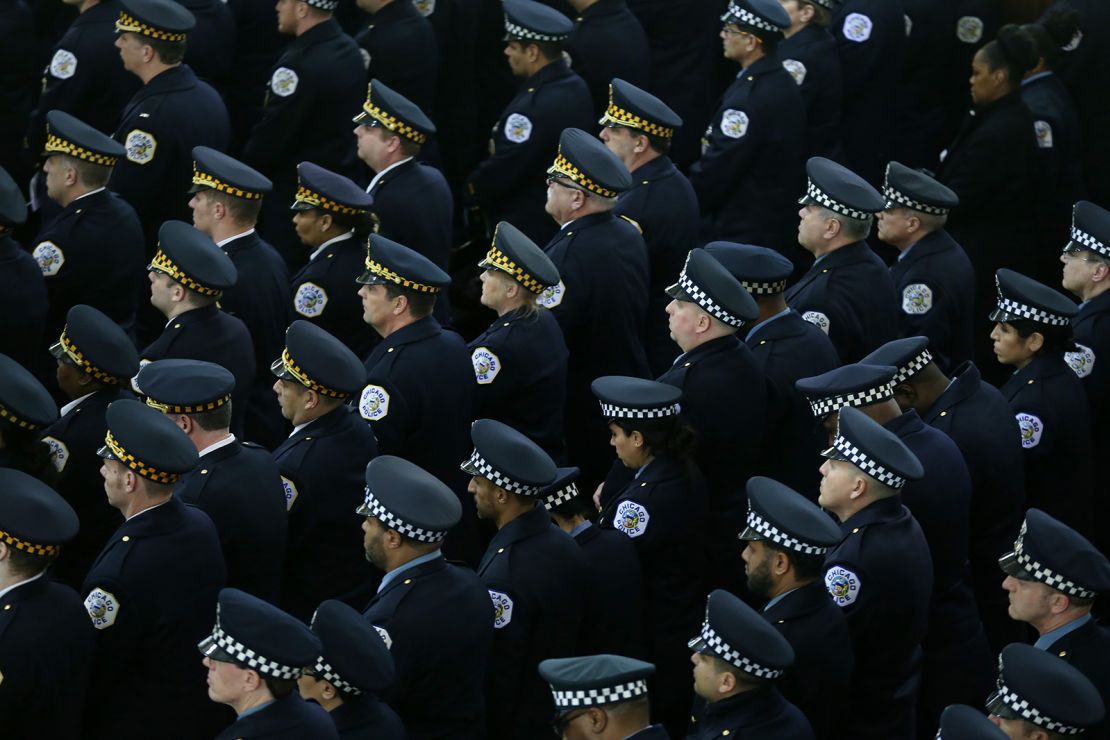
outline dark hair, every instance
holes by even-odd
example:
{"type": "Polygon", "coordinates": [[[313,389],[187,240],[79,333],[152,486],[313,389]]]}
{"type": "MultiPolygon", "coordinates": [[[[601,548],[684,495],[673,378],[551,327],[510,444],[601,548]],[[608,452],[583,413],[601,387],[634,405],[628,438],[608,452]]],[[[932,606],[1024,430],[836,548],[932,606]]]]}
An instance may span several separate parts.
{"type": "Polygon", "coordinates": [[[672,141],[670,138],[665,138],[652,135],[642,131],[637,132],[646,137],[651,148],[653,150],[659,154],[664,155],[668,154],[670,150],[672,141]]]}
{"type": "Polygon", "coordinates": [[[402,295],[407,296],[412,315],[418,318],[422,318],[431,314],[439,293],[428,293],[411,290],[388,281],[385,285],[387,295],[391,300],[402,295]]]}
{"type": "Polygon", "coordinates": [[[772,551],[784,554],[790,561],[799,580],[811,580],[821,576],[824,570],[825,556],[820,554],[807,554],[785,548],[770,540],[761,540],[766,548],[772,551]]]}
{"type": "Polygon", "coordinates": [[[777,51],[777,47],[784,37],[781,31],[769,31],[762,29],[751,27],[745,27],[745,30],[761,39],[764,52],[767,55],[774,55],[777,51]]]}
{"type": "Polygon", "coordinates": [[[9,566],[14,575],[28,578],[37,575],[45,570],[56,558],[58,554],[44,555],[33,554],[9,545],[9,566]]]}
{"type": "Polygon", "coordinates": [[[232,415],[232,402],[228,401],[227,403],[215,409],[198,413],[189,414],[190,418],[204,431],[215,431],[228,428],[230,426],[232,415]]]}
{"type": "Polygon", "coordinates": [[[170,65],[180,64],[184,59],[186,51],[186,41],[169,41],[142,36],[142,42],[147,45],[151,46],[157,56],[163,64],[170,65]]]}
{"type": "Polygon", "coordinates": [[[1060,6],[1050,9],[1038,22],[1023,25],[1022,29],[1032,38],[1038,54],[1049,68],[1054,68],[1062,55],[1064,47],[1070,44],[1079,30],[1079,13],[1075,9],[1060,6]]]}
{"type": "Polygon", "coordinates": [[[554,507],[548,506],[549,512],[558,516],[569,519],[574,517],[580,515],[587,519],[591,519],[597,513],[591,502],[583,491],[579,490],[578,495],[554,507]]]}
{"type": "Polygon", "coordinates": [[[227,193],[211,189],[207,189],[208,196],[211,201],[221,203],[228,212],[232,219],[239,223],[256,223],[260,214],[262,203],[262,199],[247,199],[234,196],[227,193]]]}
{"type": "Polygon", "coordinates": [[[77,174],[79,182],[87,187],[94,188],[105,187],[113,171],[113,167],[98,164],[69,155],[61,155],[69,166],[73,167],[77,174]]]}
{"type": "Polygon", "coordinates": [[[535,45],[546,60],[553,61],[558,60],[562,58],[563,46],[561,42],[527,40],[518,38],[518,42],[525,48],[529,45],[535,45]]]}
{"type": "Polygon", "coordinates": [[[1025,73],[1037,66],[1040,58],[1034,41],[1026,31],[1014,24],[1007,24],[1000,29],[995,39],[982,47],[982,52],[991,72],[1003,67],[1006,71],[1011,89],[1017,89],[1025,73]]]}
{"type": "Polygon", "coordinates": [[[342,231],[354,230],[354,237],[365,242],[374,231],[374,220],[370,212],[361,212],[357,214],[345,214],[321,209],[317,209],[321,217],[326,215],[331,217],[334,225],[342,231]]]}
{"type": "Polygon", "coordinates": [[[634,431],[640,432],[644,439],[645,446],[653,455],[683,458],[692,453],[695,438],[691,427],[678,416],[670,416],[657,419],[634,419],[612,418],[607,421],[616,424],[628,436],[634,431]]]}
{"type": "Polygon", "coordinates": [[[263,680],[265,685],[269,690],[275,699],[281,699],[291,694],[297,688],[298,684],[297,679],[278,679],[259,674],[263,680]]]}
{"type": "Polygon", "coordinates": [[[20,427],[8,420],[0,418],[0,439],[5,447],[11,451],[10,466],[54,487],[59,477],[59,473],[51,458],[49,446],[39,440],[38,436],[41,430],[33,430],[20,427]]]}
{"type": "Polygon", "coordinates": [[[1062,326],[1055,326],[1027,319],[1017,319],[1006,322],[1011,325],[1024,340],[1035,332],[1039,333],[1044,337],[1044,341],[1036,356],[1044,356],[1049,354],[1070,352],[1076,350],[1073,337],[1073,330],[1070,324],[1062,326]]]}
{"type": "Polygon", "coordinates": [[[824,28],[829,26],[831,19],[831,15],[828,9],[813,0],[798,0],[798,4],[806,6],[812,7],[814,12],[813,17],[810,23],[812,25],[824,28]]]}

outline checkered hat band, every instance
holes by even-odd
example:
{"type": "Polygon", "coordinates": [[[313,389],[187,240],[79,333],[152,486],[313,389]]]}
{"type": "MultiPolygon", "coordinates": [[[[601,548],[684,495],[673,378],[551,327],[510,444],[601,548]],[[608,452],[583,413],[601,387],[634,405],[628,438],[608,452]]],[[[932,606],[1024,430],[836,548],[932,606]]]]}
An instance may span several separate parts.
{"type": "Polygon", "coordinates": [[[365,261],[365,268],[382,279],[395,283],[409,289],[425,293],[439,293],[440,287],[422,284],[403,277],[375,260],[371,259],[368,255],[365,261]]]}
{"type": "Polygon", "coordinates": [[[68,155],[97,165],[108,166],[114,166],[117,162],[117,157],[92,151],[78,145],[53,133],[49,133],[44,149],[47,153],[55,153],[68,155]]]}
{"type": "Polygon", "coordinates": [[[328,388],[316,381],[301,368],[292,357],[287,347],[283,351],[281,360],[283,366],[286,371],[293,375],[300,384],[322,395],[333,398],[344,398],[350,394],[328,388]]]}
{"type": "Polygon", "coordinates": [[[366,114],[390,131],[406,138],[417,144],[424,144],[427,140],[427,135],[421,132],[377,106],[371,102],[370,88],[368,85],[368,97],[362,108],[366,114]]]}
{"type": "Polygon", "coordinates": [[[205,286],[198,282],[183,271],[180,267],[175,264],[163,250],[159,248],[151,262],[150,269],[156,270],[165,273],[178,282],[200,294],[210,296],[220,296],[223,291],[205,286]]]}
{"type": "Polygon", "coordinates": [[[219,647],[237,662],[254,670],[261,674],[280,680],[291,680],[299,678],[303,672],[303,667],[288,666],[265,658],[241,643],[221,628],[218,610],[217,619],[211,636],[219,647]]]}
{"type": "Polygon", "coordinates": [[[572,500],[578,496],[579,492],[576,483],[572,482],[565,486],[548,495],[545,499],[545,506],[550,509],[557,507],[572,500]]]}
{"type": "Polygon", "coordinates": [[[82,353],[79,350],[69,337],[64,328],[59,340],[67,356],[81,368],[86,373],[90,375],[99,381],[111,385],[118,385],[120,379],[107,373],[96,366],[82,353]]]}
{"type": "Polygon", "coordinates": [[[926,213],[938,215],[943,215],[948,213],[949,209],[928,204],[915,200],[911,197],[887,184],[884,184],[883,192],[883,196],[887,201],[886,208],[899,207],[904,207],[926,213]]]}
{"type": "Polygon", "coordinates": [[[569,34],[548,34],[532,30],[515,23],[505,16],[504,24],[506,35],[513,38],[524,39],[537,41],[558,42],[565,40],[569,34]]]}
{"type": "Polygon", "coordinates": [[[859,220],[866,220],[872,217],[873,213],[858,210],[839,202],[823,191],[811,180],[809,180],[807,191],[807,196],[815,201],[822,206],[847,217],[859,220]]]}
{"type": "Polygon", "coordinates": [[[896,489],[902,488],[907,481],[897,474],[888,470],[849,441],[838,434],[834,439],[833,446],[844,455],[863,472],[884,484],[896,489]]]}
{"type": "Polygon", "coordinates": [[[729,326],[740,327],[744,326],[744,321],[730,313],[716,302],[689,277],[684,269],[680,274],[678,282],[681,289],[700,307],[708,313],[729,326]]]}
{"type": "Polygon", "coordinates": [[[537,294],[542,294],[547,288],[520,267],[507,255],[501,251],[496,246],[492,246],[485,257],[488,262],[502,271],[507,273],[531,292],[537,294]]]}
{"type": "Polygon", "coordinates": [[[742,286],[751,294],[756,295],[765,295],[781,293],[785,290],[786,285],[786,281],[771,282],[740,281],[742,286]]]}
{"type": "Polygon", "coordinates": [[[264,195],[259,192],[248,191],[230,184],[223,182],[214,176],[199,169],[197,164],[194,160],[194,172],[192,180],[193,184],[211,188],[228,194],[237,197],[249,200],[260,200],[264,195]]]}
{"type": "Polygon", "coordinates": [[[747,520],[748,526],[767,539],[787,549],[804,554],[817,555],[824,555],[830,548],[823,546],[817,546],[806,543],[780,530],[754,510],[749,509],[747,520]]]}
{"type": "Polygon", "coordinates": [[[133,17],[125,11],[121,11],[118,19],[115,24],[115,31],[120,32],[129,32],[139,34],[163,41],[177,42],[186,40],[186,33],[165,31],[149,25],[133,17]]]}
{"type": "Polygon", "coordinates": [[[733,23],[757,28],[768,31],[781,33],[784,30],[730,1],[725,14],[720,19],[725,22],[733,23]]]}
{"type": "Polygon", "coordinates": [[[608,106],[602,118],[601,124],[612,123],[641,130],[645,133],[659,138],[670,139],[675,135],[675,129],[657,124],[615,104],[613,100],[612,86],[610,83],[610,94],[608,106]]]}
{"type": "Polygon", "coordinates": [[[223,406],[230,402],[231,398],[230,393],[221,397],[202,404],[186,405],[179,405],[161,402],[149,396],[146,397],[146,404],[151,407],[163,413],[186,414],[194,414],[214,410],[223,406]]]}
{"type": "Polygon", "coordinates": [[[37,429],[40,425],[21,419],[3,406],[0,406],[0,417],[7,420],[17,426],[24,429],[37,429]]]}
{"type": "Polygon", "coordinates": [[[729,663],[749,674],[759,678],[772,679],[779,677],[783,672],[782,670],[767,668],[752,661],[734,649],[717,633],[713,629],[708,622],[704,622],[701,631],[702,639],[714,654],[729,663]]]}
{"type": "Polygon", "coordinates": [[[904,365],[898,368],[894,377],[894,384],[898,384],[903,383],[910,379],[933,361],[933,357],[930,351],[926,348],[920,353],[904,365]]]}
{"type": "Polygon", "coordinates": [[[818,398],[809,399],[810,406],[815,417],[822,418],[846,406],[859,407],[890,400],[893,396],[893,382],[888,382],[876,387],[858,391],[818,398]]]}
{"type": "Polygon", "coordinates": [[[342,214],[351,215],[358,215],[366,212],[366,210],[345,205],[335,201],[302,185],[298,185],[298,189],[295,196],[295,201],[306,203],[314,207],[342,214]]]}
{"type": "Polygon", "coordinates": [[[404,521],[388,510],[374,495],[368,486],[365,490],[364,508],[374,517],[380,521],[387,527],[395,530],[409,538],[426,543],[434,543],[441,542],[446,535],[447,531],[432,531],[417,527],[404,521]]]}
{"type": "Polygon", "coordinates": [[[335,670],[335,669],[320,656],[313,667],[313,671],[317,677],[322,678],[330,682],[335,688],[344,693],[356,696],[363,694],[362,690],[345,681],[335,670]]]}
{"type": "Polygon", "coordinates": [[[1084,231],[1073,225],[1071,229],[1071,240],[1082,245],[1088,249],[1099,253],[1105,257],[1110,257],[1110,246],[1104,243],[1094,236],[1084,231]]]}
{"type": "Polygon", "coordinates": [[[338,6],[338,0],[305,0],[308,5],[326,11],[334,11],[338,6]]]}
{"type": "Polygon", "coordinates": [[[1084,728],[1069,726],[1051,718],[1043,713],[1003,683],[1000,677],[997,687],[998,695],[1005,705],[1018,714],[1024,719],[1036,725],[1052,732],[1067,735],[1077,735],[1083,732],[1084,728]]]}
{"type": "Polygon", "coordinates": [[[1020,303],[1006,297],[999,293],[997,300],[997,305],[1000,310],[1013,315],[1054,326],[1064,326],[1070,323],[1068,318],[1047,312],[1043,310],[1020,303]]]}
{"type": "Polygon", "coordinates": [[[552,689],[555,706],[559,708],[590,707],[624,702],[647,694],[648,690],[646,680],[641,679],[632,682],[615,686],[583,690],[575,690],[563,691],[552,689]]]}
{"type": "Polygon", "coordinates": [[[1095,599],[1099,593],[1086,588],[1045,566],[1035,559],[1024,549],[1023,538],[1019,537],[1015,544],[1015,555],[1018,564],[1036,580],[1071,596],[1087,599],[1095,599]]]}
{"type": "Polygon", "coordinates": [[[42,545],[29,542],[7,532],[0,530],[0,540],[6,544],[24,552],[34,555],[53,555],[61,551],[58,545],[42,545]]]}
{"type": "Polygon", "coordinates": [[[109,430],[106,434],[105,443],[116,459],[141,476],[158,483],[167,484],[175,483],[179,479],[179,474],[160,471],[139,460],[124,448],[109,430]]]}
{"type": "Polygon", "coordinates": [[[593,181],[559,151],[549,172],[564,175],[582,187],[591,192],[606,198],[616,198],[619,194],[618,192],[607,188],[593,181]]]}
{"type": "Polygon", "coordinates": [[[601,402],[602,413],[605,418],[614,419],[620,418],[627,419],[648,419],[663,418],[679,414],[681,410],[680,404],[674,404],[661,407],[643,408],[632,408],[601,402]]]}
{"type": "Polygon", "coordinates": [[[519,482],[507,476],[498,470],[492,465],[475,449],[465,465],[477,469],[480,476],[486,478],[496,485],[512,493],[527,496],[537,496],[540,487],[519,482]]]}

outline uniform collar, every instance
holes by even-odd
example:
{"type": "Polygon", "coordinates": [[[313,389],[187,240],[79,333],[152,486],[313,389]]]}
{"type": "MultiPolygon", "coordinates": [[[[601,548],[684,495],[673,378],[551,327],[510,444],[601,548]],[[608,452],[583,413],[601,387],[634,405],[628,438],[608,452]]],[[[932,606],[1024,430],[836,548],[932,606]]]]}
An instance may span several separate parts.
{"type": "Polygon", "coordinates": [[[748,332],[745,338],[745,342],[749,341],[758,330],[776,320],[786,316],[790,313],[791,309],[788,307],[778,313],[763,320],[753,326],[748,332]]]}
{"type": "Polygon", "coordinates": [[[198,457],[203,457],[208,454],[215,451],[233,444],[236,442],[236,438],[234,434],[229,434],[226,438],[214,443],[199,451],[198,457]]]}
{"type": "Polygon", "coordinates": [[[59,418],[63,417],[68,413],[78,406],[84,401],[96,393],[96,391],[93,391],[69,402],[59,409],[59,418]]]}
{"type": "Polygon", "coordinates": [[[929,409],[922,416],[925,421],[930,422],[942,412],[954,406],[972,396],[979,388],[981,381],[980,373],[972,361],[966,361],[954,370],[947,388],[940,395],[929,409]]]}
{"type": "Polygon", "coordinates": [[[217,246],[223,247],[230,243],[230,242],[244,238],[256,233],[256,229],[253,227],[248,230],[216,242],[217,246]]]}
{"type": "Polygon", "coordinates": [[[424,564],[432,562],[438,559],[442,560],[443,558],[441,551],[438,549],[420,556],[409,561],[386,573],[382,579],[376,593],[381,593],[387,586],[387,585],[395,580],[405,572],[411,569],[424,564]]]}
{"type": "Polygon", "coordinates": [[[410,156],[392,164],[376,174],[372,179],[366,189],[367,194],[368,193],[372,192],[380,180],[388,173],[414,160],[414,157],[410,156]]]}
{"type": "Polygon", "coordinates": [[[1093,619],[1092,615],[1089,613],[1064,625],[1041,635],[1034,644],[1034,647],[1043,650],[1049,650],[1055,642],[1084,626],[1093,619]]]}
{"type": "Polygon", "coordinates": [[[306,47],[327,41],[331,39],[339,36],[342,32],[336,19],[333,16],[326,21],[315,26],[292,40],[287,48],[286,57],[290,51],[296,48],[306,47]]]}
{"type": "Polygon", "coordinates": [[[313,260],[330,246],[337,243],[354,237],[354,231],[353,229],[341,235],[328,240],[321,244],[309,257],[309,263],[313,260]]]}
{"type": "Polygon", "coordinates": [[[902,513],[902,495],[896,494],[873,502],[853,515],[847,520],[840,523],[841,533],[846,536],[862,526],[890,521],[897,518],[902,513]]]}
{"type": "Polygon", "coordinates": [[[2,602],[5,596],[16,589],[38,580],[45,575],[45,570],[37,575],[11,585],[3,589],[0,589],[0,602],[2,602]]]}

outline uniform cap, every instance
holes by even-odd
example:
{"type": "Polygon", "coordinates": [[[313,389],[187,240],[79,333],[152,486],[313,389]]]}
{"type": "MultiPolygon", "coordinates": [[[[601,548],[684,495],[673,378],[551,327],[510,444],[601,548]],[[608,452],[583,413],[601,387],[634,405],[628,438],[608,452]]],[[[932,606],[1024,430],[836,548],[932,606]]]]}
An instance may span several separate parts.
{"type": "Polygon", "coordinates": [[[759,317],[759,307],[749,293],[725,267],[704,249],[697,248],[690,251],[676,283],[666,288],[666,293],[676,300],[693,302],[716,319],[729,326],[738,328],[759,317]]]}
{"type": "Polygon", "coordinates": [[[560,42],[565,40],[573,30],[574,26],[570,19],[555,9],[534,0],[506,0],[502,3],[504,14],[505,40],[537,41],[546,42],[560,42]]]}
{"type": "Polygon", "coordinates": [[[820,206],[852,219],[865,220],[886,208],[886,201],[879,192],[861,177],[845,167],[828,159],[821,157],[812,157],[807,162],[806,168],[808,179],[807,193],[799,200],[799,204],[812,204],[820,206]]]}
{"type": "Polygon", "coordinates": [[[751,295],[766,295],[782,293],[785,289],[787,281],[795,268],[789,259],[772,249],[751,245],[716,240],[705,245],[704,250],[725,267],[740,283],[743,288],[751,295]]]}
{"type": "Polygon", "coordinates": [[[722,15],[720,20],[724,22],[780,34],[791,25],[790,18],[785,10],[777,0],[730,0],[726,12],[722,15]]]}
{"type": "Polygon", "coordinates": [[[915,336],[890,341],[876,349],[861,360],[859,364],[896,367],[893,381],[894,385],[903,384],[933,362],[933,357],[928,348],[929,338],[922,336],[915,336]]]}
{"type": "Polygon", "coordinates": [[[608,654],[549,659],[539,662],[538,669],[541,677],[550,685],[557,712],[562,713],[574,708],[612,705],[633,700],[648,695],[647,677],[656,672],[653,664],[627,657],[608,654]]]}
{"type": "Polygon", "coordinates": [[[1110,590],[1110,563],[1098,548],[1076,531],[1039,509],[1031,508],[1027,513],[1012,551],[999,558],[999,565],[1005,573],[1021,580],[1038,581],[1071,596],[1093,600],[1099,594],[1110,590]]]}
{"type": "Polygon", "coordinates": [[[220,661],[235,663],[270,678],[280,680],[292,680],[300,677],[305,667],[314,664],[321,651],[321,641],[306,625],[278,608],[252,595],[233,588],[224,588],[219,593],[215,623],[211,635],[197,644],[204,656],[220,661]]]}
{"type": "Polygon", "coordinates": [[[794,663],[795,655],[790,643],[765,619],[733,594],[717,588],[707,598],[706,615],[699,635],[689,641],[688,646],[696,652],[713,655],[754,677],[762,679],[775,679],[794,663]]]}
{"type": "Polygon", "coordinates": [[[1001,729],[993,724],[980,710],[964,705],[950,705],[941,713],[939,728],[934,740],[1006,740],[1007,736],[1001,729]]]}
{"type": "Polygon", "coordinates": [[[1105,258],[1110,258],[1110,212],[1088,201],[1081,201],[1075,204],[1073,211],[1073,218],[1069,244],[1065,247],[1065,251],[1082,251],[1087,250],[1095,252],[1105,258]]]}
{"type": "Polygon", "coordinates": [[[110,137],[66,112],[59,110],[50,110],[46,116],[47,137],[44,147],[44,155],[64,154],[97,165],[113,167],[126,151],[124,146],[110,137]]]}
{"type": "Polygon", "coordinates": [[[671,139],[682,124],[682,119],[659,98],[619,78],[614,78],[609,85],[609,101],[607,109],[599,121],[601,125],[631,128],[661,139],[671,139]]]}
{"type": "Polygon", "coordinates": [[[557,474],[554,481],[538,493],[543,500],[546,507],[550,510],[573,500],[579,496],[579,490],[576,484],[581,472],[579,467],[563,467],[557,469],[557,474]]]}
{"type": "Polygon", "coordinates": [[[6,355],[0,354],[0,418],[22,429],[35,430],[45,427],[58,418],[58,410],[51,395],[41,383],[22,365],[6,355]]]}
{"type": "Polygon", "coordinates": [[[348,178],[325,169],[311,162],[302,162],[297,166],[298,187],[291,210],[309,210],[314,208],[346,215],[356,215],[367,213],[373,205],[373,197],[348,178]]]}
{"type": "Polygon", "coordinates": [[[195,28],[195,18],[192,13],[180,4],[171,0],[121,0],[121,10],[115,26],[116,33],[131,32],[157,40],[175,42],[186,40],[187,32],[195,28]]]}
{"type": "Polygon", "coordinates": [[[368,84],[367,97],[362,107],[362,111],[353,118],[354,123],[372,127],[380,127],[418,144],[425,144],[428,137],[436,132],[436,126],[417,105],[379,80],[374,79],[368,84]]]}
{"type": "Polygon", "coordinates": [[[0,468],[0,537],[0,541],[23,552],[34,555],[54,555],[58,553],[60,546],[74,537],[79,529],[78,516],[69,503],[51,488],[34,477],[13,469],[0,468]]]}
{"type": "Polygon", "coordinates": [[[1053,326],[1066,326],[1078,312],[1076,304],[1056,290],[1012,270],[1003,268],[996,271],[997,309],[990,314],[989,320],[1004,323],[1025,319],[1053,326]]]}
{"type": "Polygon", "coordinates": [[[10,227],[22,224],[26,221],[27,213],[27,199],[5,168],[0,167],[0,226],[10,227]]]}
{"type": "Polygon", "coordinates": [[[809,555],[822,555],[840,542],[842,538],[839,528],[828,515],[816,505],[797,492],[785,485],[767,477],[757,476],[749,479],[747,486],[748,506],[747,527],[739,536],[740,540],[757,541],[766,540],[791,551],[809,555]]]}
{"type": "Polygon", "coordinates": [[[189,289],[206,296],[218,296],[225,290],[234,286],[238,279],[237,269],[229,256],[210,238],[192,226],[181,221],[172,220],[161,224],[158,235],[159,239],[158,248],[148,268],[153,271],[162,272],[189,289]]]}
{"type": "Polygon", "coordinates": [[[666,383],[626,376],[604,376],[594,380],[591,385],[591,390],[600,402],[603,416],[608,419],[657,419],[675,416],[681,412],[680,402],[682,394],[681,389],[666,383]]]}
{"type": "Polygon", "coordinates": [[[565,177],[585,191],[607,198],[615,198],[632,187],[632,178],[625,164],[597,138],[580,129],[567,127],[561,134],[556,158],[553,164],[547,171],[547,175],[565,177]]]}
{"type": "Polygon", "coordinates": [[[949,188],[923,172],[912,169],[898,162],[890,162],[887,166],[883,188],[886,209],[899,208],[907,208],[929,214],[944,215],[960,203],[957,194],[949,188]]]}
{"type": "Polygon", "coordinates": [[[177,359],[167,359],[151,362],[142,367],[135,379],[135,385],[146,398],[147,405],[163,413],[182,414],[196,414],[217,409],[230,402],[235,380],[231,372],[217,364],[197,360],[177,359]]]}
{"type": "Polygon", "coordinates": [[[358,393],[365,382],[365,368],[357,356],[345,345],[325,330],[305,320],[296,320],[286,330],[286,345],[281,356],[272,363],[271,370],[276,377],[298,383],[327,397],[342,398],[358,393]]]}
{"type": "Polygon", "coordinates": [[[377,234],[372,234],[369,239],[365,270],[357,279],[359,283],[371,285],[392,283],[409,290],[424,293],[437,293],[451,284],[450,276],[427,258],[414,250],[377,234]]]}
{"type": "Polygon", "coordinates": [[[822,419],[844,407],[862,407],[887,401],[893,399],[893,381],[897,368],[889,365],[874,365],[859,363],[840,367],[817,376],[799,379],[795,384],[795,389],[806,398],[815,417],[822,419]]]}
{"type": "Polygon", "coordinates": [[[1004,647],[999,657],[999,675],[996,689],[987,699],[987,712],[1002,718],[1028,721],[1051,732],[1067,735],[1077,735],[1098,724],[1104,716],[1104,703],[1097,689],[1084,674],[1058,656],[1030,645],[1014,643],[1004,647]]]}
{"type": "Polygon", "coordinates": [[[474,448],[470,458],[461,464],[460,468],[469,475],[487,478],[495,485],[515,494],[534,497],[538,496],[541,490],[555,480],[557,469],[550,456],[526,436],[504,423],[490,419],[479,419],[471,425],[471,436],[474,448]]]}
{"type": "Polygon", "coordinates": [[[193,193],[210,189],[247,200],[259,200],[272,190],[272,182],[258,171],[223,153],[206,146],[196,146],[192,150],[194,174],[192,179],[193,185],[189,192],[193,193]]]}
{"type": "Polygon", "coordinates": [[[311,669],[316,677],[330,682],[342,693],[357,696],[365,692],[375,694],[385,691],[394,683],[395,665],[389,649],[375,628],[355,609],[337,600],[327,600],[321,603],[313,615],[310,627],[322,644],[322,650],[311,669]]]}
{"type": "Polygon", "coordinates": [[[499,270],[508,274],[532,293],[541,294],[550,287],[559,284],[560,278],[558,270],[544,251],[522,232],[510,223],[503,221],[496,225],[491,246],[484,259],[479,263],[479,267],[499,270]]]}
{"type": "Polygon", "coordinates": [[[142,477],[160,484],[174,484],[181,475],[195,467],[198,459],[197,450],[187,435],[172,421],[160,412],[136,400],[122,399],[110,404],[106,413],[107,431],[104,445],[98,451],[99,457],[118,461],[142,477]]]}
{"type": "Polygon", "coordinates": [[[79,304],[70,308],[66,316],[66,323],[58,341],[50,347],[50,354],[57,359],[65,359],[100,382],[110,385],[116,385],[135,376],[140,367],[138,354],[132,342],[120,326],[100,311],[90,306],[79,304]]]}
{"type": "Polygon", "coordinates": [[[442,541],[449,530],[460,521],[462,514],[461,505],[456,495],[437,478],[413,463],[395,456],[383,455],[372,459],[365,470],[365,501],[355,510],[359,515],[376,518],[385,526],[419,542],[433,543],[442,541]]]}
{"type": "Polygon", "coordinates": [[[849,462],[874,479],[894,489],[901,489],[907,482],[922,479],[924,471],[919,460],[896,435],[883,427],[855,408],[845,407],[840,410],[837,431],[832,446],[821,453],[827,458],[849,462]]]}

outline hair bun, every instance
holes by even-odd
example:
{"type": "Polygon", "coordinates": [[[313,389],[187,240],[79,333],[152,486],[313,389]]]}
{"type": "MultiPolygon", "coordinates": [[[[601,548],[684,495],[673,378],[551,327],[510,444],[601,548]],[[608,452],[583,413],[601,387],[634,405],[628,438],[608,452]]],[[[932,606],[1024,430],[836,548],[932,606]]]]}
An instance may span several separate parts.
{"type": "Polygon", "coordinates": [[[1008,65],[1014,70],[1023,74],[1027,71],[1037,66],[1040,58],[1033,40],[1028,33],[1019,26],[1014,24],[1008,24],[999,29],[996,39],[1000,50],[1008,65]]]}

